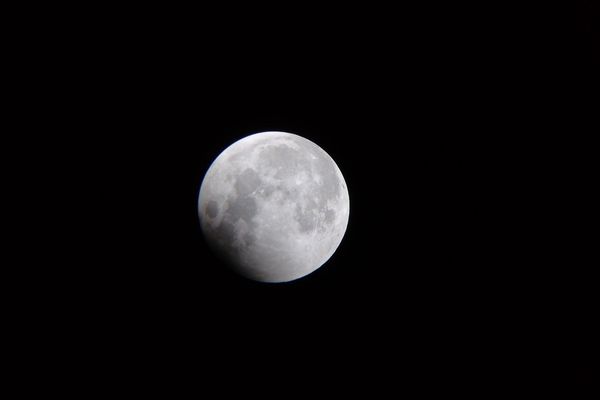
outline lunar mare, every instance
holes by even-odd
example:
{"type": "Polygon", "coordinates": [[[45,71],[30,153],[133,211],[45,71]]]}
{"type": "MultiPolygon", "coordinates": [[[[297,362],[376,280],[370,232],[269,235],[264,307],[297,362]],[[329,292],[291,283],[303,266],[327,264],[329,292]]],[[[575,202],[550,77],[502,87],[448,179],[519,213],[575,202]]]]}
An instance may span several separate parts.
{"type": "Polygon", "coordinates": [[[282,282],[294,280],[309,274],[324,264],[333,254],[341,242],[347,227],[349,215],[349,196],[345,181],[340,170],[332,158],[316,144],[298,135],[282,132],[263,132],[248,136],[232,144],[217,157],[208,170],[201,185],[198,202],[198,211],[202,231],[210,247],[237,272],[250,279],[266,282],[282,282]]]}

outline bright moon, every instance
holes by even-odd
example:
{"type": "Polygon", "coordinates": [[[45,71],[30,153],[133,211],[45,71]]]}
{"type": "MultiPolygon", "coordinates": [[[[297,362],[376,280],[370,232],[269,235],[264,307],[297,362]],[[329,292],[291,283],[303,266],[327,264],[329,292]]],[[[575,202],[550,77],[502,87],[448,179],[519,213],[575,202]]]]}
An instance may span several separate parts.
{"type": "Polygon", "coordinates": [[[349,195],[342,173],[331,157],[316,144],[298,135],[282,132],[263,132],[248,136],[232,144],[217,157],[208,170],[201,185],[198,203],[198,210],[202,231],[210,247],[237,272],[250,279],[265,282],[285,282],[300,278],[318,269],[333,255],[340,243],[347,227],[349,215],[349,195]]]}

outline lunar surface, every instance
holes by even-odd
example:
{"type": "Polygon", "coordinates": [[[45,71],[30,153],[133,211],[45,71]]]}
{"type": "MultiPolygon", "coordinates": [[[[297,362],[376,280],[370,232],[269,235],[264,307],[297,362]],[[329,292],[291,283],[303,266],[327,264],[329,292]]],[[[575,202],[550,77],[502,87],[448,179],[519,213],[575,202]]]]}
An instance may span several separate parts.
{"type": "Polygon", "coordinates": [[[247,278],[264,282],[285,282],[300,278],[318,269],[332,256],[341,242],[347,227],[349,215],[349,197],[347,187],[341,172],[332,158],[316,144],[298,135],[282,132],[263,132],[248,136],[234,143],[220,154],[211,165],[204,178],[199,192],[198,209],[202,231],[210,247],[229,265],[236,271],[247,278]]]}

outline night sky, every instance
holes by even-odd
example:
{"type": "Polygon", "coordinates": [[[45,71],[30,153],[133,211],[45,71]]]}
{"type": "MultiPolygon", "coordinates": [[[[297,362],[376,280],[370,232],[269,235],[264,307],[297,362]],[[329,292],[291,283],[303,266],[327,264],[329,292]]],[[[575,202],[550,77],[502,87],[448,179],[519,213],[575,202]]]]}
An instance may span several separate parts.
{"type": "MultiPolygon", "coordinates": [[[[400,394],[407,385],[427,391],[456,386],[472,388],[533,379],[542,366],[555,364],[547,326],[561,310],[574,308],[570,333],[582,339],[570,347],[569,377],[586,367],[586,381],[594,380],[590,327],[586,324],[594,295],[592,273],[578,251],[552,242],[558,223],[551,200],[563,199],[564,191],[546,191],[547,186],[564,175],[566,133],[577,130],[573,117],[580,109],[556,99],[564,89],[551,68],[559,59],[540,31],[527,29],[527,20],[505,25],[512,12],[450,5],[381,8],[356,5],[307,7],[304,3],[261,6],[251,3],[177,10],[123,10],[97,22],[89,37],[76,38],[77,66],[63,72],[73,80],[74,128],[88,132],[74,141],[80,148],[74,158],[95,167],[78,175],[82,198],[92,198],[102,205],[80,224],[93,227],[89,237],[81,233],[77,273],[63,276],[82,301],[75,308],[96,328],[98,354],[132,377],[161,376],[177,387],[215,387],[225,393],[232,389],[308,392],[321,386],[329,394],[353,393],[377,399],[382,393],[400,394]],[[346,180],[350,196],[350,218],[346,235],[333,257],[312,275],[281,285],[252,282],[230,272],[212,256],[201,235],[196,208],[199,187],[206,170],[221,151],[243,136],[269,130],[292,132],[317,143],[336,161],[346,180]]],[[[578,9],[575,55],[567,63],[581,73],[593,70],[598,21],[578,9]]],[[[592,9],[590,1],[577,4],[592,9]]]]}

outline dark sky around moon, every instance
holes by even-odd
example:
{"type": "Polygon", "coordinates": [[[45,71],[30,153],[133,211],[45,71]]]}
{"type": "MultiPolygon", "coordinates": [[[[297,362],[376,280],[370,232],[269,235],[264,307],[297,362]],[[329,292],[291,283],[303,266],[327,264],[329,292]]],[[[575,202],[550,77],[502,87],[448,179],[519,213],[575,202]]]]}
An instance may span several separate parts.
{"type": "MultiPolygon", "coordinates": [[[[567,175],[573,188],[585,182],[582,171],[593,170],[586,138],[573,147],[564,133],[586,131],[583,115],[590,106],[585,94],[556,95],[564,88],[551,68],[563,59],[576,87],[590,88],[596,33],[591,3],[579,2],[592,11],[578,15],[576,54],[566,60],[546,51],[542,34],[505,25],[523,12],[464,9],[454,5],[404,6],[390,10],[358,6],[257,5],[253,3],[225,9],[119,11],[108,28],[104,18],[89,35],[67,35],[75,44],[64,49],[64,57],[76,58],[78,67],[65,73],[74,85],[68,92],[69,128],[74,132],[50,140],[79,147],[73,163],[64,161],[64,171],[77,175],[74,199],[92,199],[100,204],[89,210],[73,199],[65,209],[81,207],[82,225],[73,251],[78,268],[60,273],[62,285],[77,294],[78,302],[64,294],[65,309],[125,333],[139,357],[177,366],[169,373],[185,377],[202,362],[211,366],[206,374],[256,382],[254,359],[261,361],[283,387],[305,380],[341,387],[352,381],[357,390],[397,391],[402,382],[450,381],[463,383],[492,381],[511,370],[522,379],[524,367],[539,363],[545,322],[563,307],[571,309],[569,327],[578,340],[568,341],[573,365],[590,365],[594,332],[587,316],[596,298],[594,274],[582,254],[591,239],[580,237],[553,244],[559,219],[553,202],[567,197],[564,190],[546,192],[546,188],[567,175]],[[221,267],[203,241],[196,215],[197,196],[202,177],[216,156],[230,144],[248,134],[271,130],[294,132],[318,144],[334,159],[344,175],[350,194],[350,220],[344,240],[328,264],[303,279],[289,284],[271,285],[248,281],[221,267]],[[312,365],[310,376],[302,375],[300,364],[312,365]],[[566,164],[580,172],[566,175],[566,164]],[[91,170],[73,167],[93,163],[91,170]]],[[[114,348],[124,349],[123,341],[113,337],[114,348]]],[[[54,121],[60,114],[50,113],[46,121],[54,121]]],[[[60,57],[56,46],[49,55],[60,57]]]]}

